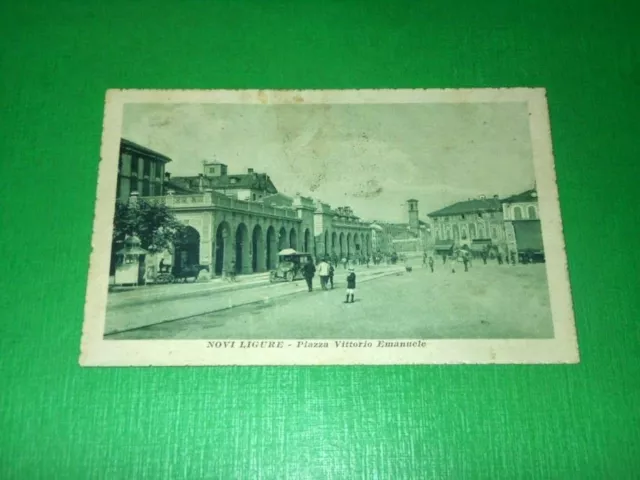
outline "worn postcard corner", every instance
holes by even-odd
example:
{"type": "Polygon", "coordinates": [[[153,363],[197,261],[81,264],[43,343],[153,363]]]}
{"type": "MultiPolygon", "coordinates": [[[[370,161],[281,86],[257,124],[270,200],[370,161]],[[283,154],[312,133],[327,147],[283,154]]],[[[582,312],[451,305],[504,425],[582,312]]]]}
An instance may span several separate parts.
{"type": "Polygon", "coordinates": [[[545,88],[520,88],[417,90],[107,90],[80,364],[86,366],[487,364],[578,363],[579,358],[557,189],[545,88]]]}

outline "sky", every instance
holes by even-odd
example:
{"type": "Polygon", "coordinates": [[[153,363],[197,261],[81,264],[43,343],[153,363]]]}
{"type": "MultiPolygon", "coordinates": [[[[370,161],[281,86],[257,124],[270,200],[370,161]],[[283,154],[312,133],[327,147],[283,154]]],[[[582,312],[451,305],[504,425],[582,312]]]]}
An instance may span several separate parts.
{"type": "Polygon", "coordinates": [[[244,173],[250,168],[269,175],[278,190],[288,195],[301,194],[319,199],[335,207],[349,205],[357,215],[366,220],[404,222],[408,220],[406,200],[414,198],[419,201],[420,218],[427,221],[427,214],[455,202],[482,195],[511,195],[533,187],[534,176],[527,108],[526,103],[458,104],[385,104],[281,105],[203,104],[126,104],[124,111],[122,137],[162,153],[172,159],[165,169],[174,176],[196,175],[202,172],[202,161],[215,161],[227,164],[229,173],[244,173]]]}

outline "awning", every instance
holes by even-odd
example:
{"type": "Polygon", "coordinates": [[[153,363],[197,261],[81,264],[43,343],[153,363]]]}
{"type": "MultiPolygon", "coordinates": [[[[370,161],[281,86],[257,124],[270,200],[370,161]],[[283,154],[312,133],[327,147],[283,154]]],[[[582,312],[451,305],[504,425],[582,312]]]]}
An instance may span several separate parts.
{"type": "Polygon", "coordinates": [[[435,243],[434,249],[437,251],[447,251],[452,250],[454,245],[453,241],[448,241],[444,242],[440,241],[435,243]]]}
{"type": "Polygon", "coordinates": [[[485,250],[492,245],[492,243],[491,239],[474,239],[471,244],[470,247],[471,250],[476,252],[485,250]]]}
{"type": "Polygon", "coordinates": [[[544,251],[540,221],[512,221],[515,232],[517,251],[527,251],[540,252],[544,251]]]}

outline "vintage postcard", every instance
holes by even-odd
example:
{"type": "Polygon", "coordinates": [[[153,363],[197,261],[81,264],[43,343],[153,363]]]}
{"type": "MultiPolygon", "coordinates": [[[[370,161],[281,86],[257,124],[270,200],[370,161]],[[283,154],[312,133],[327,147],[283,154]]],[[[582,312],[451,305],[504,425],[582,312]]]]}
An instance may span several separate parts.
{"type": "Polygon", "coordinates": [[[545,89],[534,88],[499,89],[270,91],[266,90],[109,90],[107,96],[80,364],[86,366],[483,364],[575,363],[579,360],[545,89]]]}

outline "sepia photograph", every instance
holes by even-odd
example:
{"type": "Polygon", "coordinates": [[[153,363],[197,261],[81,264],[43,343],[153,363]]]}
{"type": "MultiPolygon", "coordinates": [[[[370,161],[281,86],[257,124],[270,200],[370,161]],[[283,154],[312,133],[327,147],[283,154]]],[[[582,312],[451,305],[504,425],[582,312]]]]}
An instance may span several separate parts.
{"type": "Polygon", "coordinates": [[[579,358],[553,156],[546,92],[540,88],[388,90],[111,90],[107,92],[80,363],[85,366],[482,364],[509,363],[577,363],[579,358]]]}

